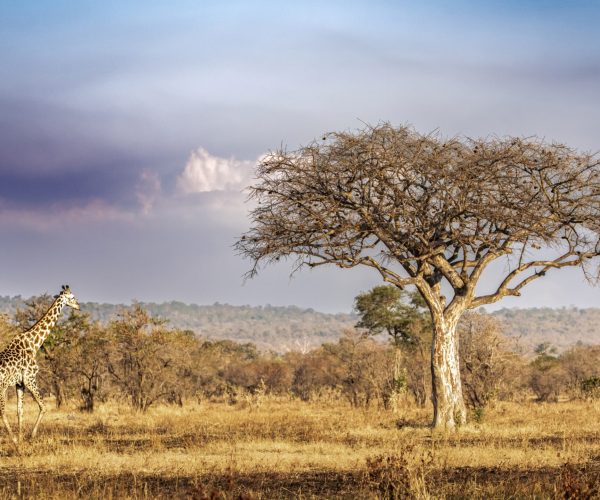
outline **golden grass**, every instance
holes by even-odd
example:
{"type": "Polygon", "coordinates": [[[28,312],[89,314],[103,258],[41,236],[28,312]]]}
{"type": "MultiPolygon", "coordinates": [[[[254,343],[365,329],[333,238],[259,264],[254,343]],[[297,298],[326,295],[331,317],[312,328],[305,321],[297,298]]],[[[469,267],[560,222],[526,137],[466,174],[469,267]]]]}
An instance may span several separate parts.
{"type": "MultiPolygon", "coordinates": [[[[409,407],[397,414],[379,409],[353,409],[342,403],[305,403],[295,400],[267,398],[259,405],[214,403],[176,407],[159,406],[142,415],[116,404],[104,405],[92,416],[71,409],[48,411],[36,441],[24,443],[19,456],[4,435],[0,447],[0,497],[68,498],[83,497],[110,498],[179,497],[186,498],[359,497],[363,498],[442,497],[454,498],[475,497],[558,497],[596,494],[600,475],[600,405],[582,402],[547,404],[500,403],[488,410],[482,424],[470,424],[453,433],[432,432],[427,426],[431,410],[409,407]]],[[[35,414],[32,404],[26,405],[26,425],[30,430],[35,414]]],[[[11,406],[8,415],[16,415],[11,406]]]]}

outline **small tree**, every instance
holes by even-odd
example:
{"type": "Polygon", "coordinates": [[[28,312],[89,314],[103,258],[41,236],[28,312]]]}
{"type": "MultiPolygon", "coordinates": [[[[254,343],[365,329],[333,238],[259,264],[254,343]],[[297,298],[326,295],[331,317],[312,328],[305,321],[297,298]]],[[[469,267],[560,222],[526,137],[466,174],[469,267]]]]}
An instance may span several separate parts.
{"type": "Polygon", "coordinates": [[[192,377],[196,392],[196,396],[200,397],[217,398],[223,397],[231,388],[231,381],[226,378],[232,371],[230,367],[259,359],[259,354],[255,345],[248,343],[240,344],[230,340],[203,340],[198,342],[192,353],[192,362],[193,366],[192,377]]]}
{"type": "Polygon", "coordinates": [[[361,318],[356,326],[360,328],[365,328],[374,335],[385,331],[391,338],[393,345],[400,347],[405,343],[415,343],[418,339],[415,334],[414,325],[420,318],[420,312],[413,302],[409,302],[407,293],[394,286],[384,285],[374,287],[368,292],[358,295],[355,299],[355,308],[361,318]]]}
{"type": "Polygon", "coordinates": [[[340,389],[353,407],[368,406],[373,402],[380,400],[386,403],[386,398],[384,392],[385,386],[391,382],[385,371],[380,369],[382,362],[389,361],[388,350],[371,339],[352,329],[347,329],[336,344],[323,344],[322,349],[325,354],[332,358],[328,364],[335,373],[340,389]]]}
{"type": "Polygon", "coordinates": [[[112,322],[110,326],[113,335],[112,350],[109,354],[108,370],[115,382],[129,399],[133,407],[141,411],[145,411],[158,400],[172,396],[174,391],[177,391],[184,375],[182,368],[189,363],[189,356],[192,350],[190,343],[196,341],[183,332],[167,329],[164,325],[164,321],[153,317],[138,304],[129,309],[122,311],[118,319],[112,322]]]}
{"type": "Polygon", "coordinates": [[[303,400],[308,401],[324,390],[333,390],[339,386],[341,367],[340,359],[336,358],[333,364],[330,354],[328,344],[304,354],[294,353],[289,353],[285,356],[292,361],[294,368],[294,374],[292,384],[292,392],[303,400]]]}
{"type": "Polygon", "coordinates": [[[583,267],[589,278],[597,276],[586,263],[600,254],[600,167],[597,155],[581,154],[565,146],[532,139],[514,138],[496,139],[444,138],[438,134],[421,135],[408,127],[384,124],[351,133],[332,133],[294,152],[281,149],[263,157],[257,168],[258,183],[250,188],[250,197],[257,203],[251,213],[251,229],[237,241],[237,250],[254,261],[248,276],[256,275],[261,265],[292,256],[297,257],[295,268],[333,264],[341,268],[368,266],[380,274],[383,280],[400,288],[413,284],[424,299],[431,315],[433,333],[431,362],[435,427],[450,428],[466,420],[460,372],[457,324],[464,311],[498,301],[507,296],[518,296],[526,285],[553,270],[573,266],[583,267]],[[506,259],[505,272],[491,292],[480,294],[477,285],[493,261],[506,259]]]}
{"type": "Polygon", "coordinates": [[[536,349],[537,357],[532,361],[531,366],[530,387],[536,396],[538,401],[547,402],[557,402],[561,393],[566,388],[567,379],[564,367],[559,356],[555,354],[557,350],[547,343],[542,343],[536,349]]]}
{"type": "Polygon", "coordinates": [[[57,324],[42,346],[43,357],[42,362],[42,369],[50,375],[53,391],[55,395],[57,408],[61,406],[72,393],[75,372],[81,364],[81,360],[76,356],[77,344],[88,332],[90,328],[89,316],[72,310],[67,319],[57,324]]]}
{"type": "Polygon", "coordinates": [[[97,324],[89,326],[85,334],[80,336],[73,346],[73,356],[77,361],[72,368],[77,380],[81,404],[79,409],[90,413],[94,411],[97,399],[102,400],[104,396],[103,389],[108,372],[109,356],[112,347],[110,333],[102,326],[97,324]]]}
{"type": "Polygon", "coordinates": [[[508,360],[511,355],[506,349],[506,342],[501,334],[499,322],[491,315],[474,312],[466,312],[459,324],[461,373],[463,380],[463,390],[469,407],[477,412],[481,412],[497,394],[506,376],[506,371],[509,366],[508,360]]]}
{"type": "Polygon", "coordinates": [[[597,399],[600,395],[600,346],[596,346],[576,345],[564,353],[560,357],[567,379],[567,387],[572,396],[590,399],[597,399]]]}
{"type": "MultiPolygon", "coordinates": [[[[409,374],[413,384],[409,384],[403,360],[403,351],[408,352],[411,356],[423,354],[423,328],[428,322],[424,321],[421,301],[418,294],[410,294],[394,286],[388,285],[381,285],[373,288],[368,292],[358,295],[355,299],[355,309],[359,313],[360,319],[356,326],[360,328],[365,328],[372,334],[378,334],[385,331],[389,336],[394,350],[394,360],[388,394],[390,401],[397,400],[399,395],[402,391],[420,380],[419,373],[409,374]]],[[[412,391],[418,403],[422,403],[421,391],[412,391]]]]}

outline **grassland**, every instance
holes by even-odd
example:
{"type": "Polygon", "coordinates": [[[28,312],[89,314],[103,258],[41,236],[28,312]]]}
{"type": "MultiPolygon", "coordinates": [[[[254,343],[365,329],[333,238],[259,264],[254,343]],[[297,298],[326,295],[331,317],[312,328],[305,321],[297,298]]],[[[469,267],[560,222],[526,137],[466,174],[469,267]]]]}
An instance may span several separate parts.
{"type": "MultiPolygon", "coordinates": [[[[577,498],[600,495],[600,404],[580,402],[545,404],[500,403],[486,412],[483,422],[468,424],[455,433],[433,433],[427,426],[430,416],[429,409],[408,408],[397,413],[376,409],[353,409],[341,402],[304,403],[298,400],[262,398],[231,405],[224,403],[189,404],[182,408],[159,406],[142,415],[117,404],[104,405],[91,416],[71,409],[49,411],[42,424],[40,435],[33,443],[24,443],[19,455],[4,435],[0,447],[0,497],[5,498],[272,498],[291,497],[402,498],[406,497],[427,498],[577,498]]],[[[26,423],[30,429],[35,414],[34,405],[26,400],[26,423]]]]}

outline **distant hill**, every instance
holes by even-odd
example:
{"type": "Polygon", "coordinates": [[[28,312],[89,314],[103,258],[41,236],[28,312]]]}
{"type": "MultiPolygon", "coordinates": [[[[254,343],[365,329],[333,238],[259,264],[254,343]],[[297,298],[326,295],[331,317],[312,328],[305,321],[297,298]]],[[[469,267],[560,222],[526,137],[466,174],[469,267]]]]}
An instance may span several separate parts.
{"type": "MultiPolygon", "coordinates": [[[[328,314],[292,306],[283,307],[269,306],[235,306],[216,303],[212,305],[190,305],[179,302],[170,302],[161,304],[149,303],[142,303],[143,307],[150,311],[152,315],[167,319],[170,325],[180,329],[189,329],[205,337],[213,339],[229,339],[241,342],[252,342],[262,349],[272,349],[277,351],[300,350],[307,350],[327,342],[336,342],[344,329],[352,327],[357,321],[356,316],[348,314],[328,314]]],[[[94,316],[102,320],[99,310],[94,316]]],[[[91,303],[90,311],[94,310],[91,303]]]]}
{"type": "MultiPolygon", "coordinates": [[[[328,314],[294,306],[278,307],[268,305],[255,307],[247,306],[235,306],[224,304],[203,305],[185,304],[181,302],[139,303],[153,315],[167,320],[169,325],[178,329],[191,330],[204,337],[212,339],[231,339],[242,343],[252,342],[262,349],[270,349],[282,352],[293,350],[307,350],[327,342],[336,342],[344,328],[352,327],[357,321],[357,317],[350,314],[328,314]]],[[[115,318],[124,305],[88,302],[81,304],[81,309],[89,314],[93,320],[105,323],[115,318]]],[[[13,314],[17,308],[24,306],[25,300],[20,297],[0,297],[0,313],[13,314]]]]}
{"type": "MultiPolygon", "coordinates": [[[[270,349],[278,351],[306,350],[326,342],[336,342],[344,328],[352,327],[357,321],[357,316],[350,314],[328,314],[292,306],[285,307],[265,306],[234,306],[225,304],[201,305],[186,304],[178,302],[157,303],[140,303],[154,315],[166,319],[174,328],[191,330],[207,338],[216,339],[229,339],[241,342],[252,342],[262,349],[270,349]]],[[[491,313],[503,322],[506,336],[517,338],[519,346],[526,352],[532,352],[537,345],[547,341],[561,351],[579,342],[586,344],[600,344],[600,308],[579,309],[575,308],[547,308],[509,309],[505,308],[491,313]]],[[[107,322],[116,317],[123,305],[87,302],[82,304],[82,310],[89,313],[93,320],[107,322]]],[[[23,307],[25,299],[18,297],[0,297],[0,313],[13,314],[18,307],[23,307]]]]}
{"type": "Polygon", "coordinates": [[[519,342],[526,351],[531,351],[538,345],[544,342],[548,342],[557,348],[559,352],[577,343],[590,344],[600,344],[600,308],[589,308],[581,309],[573,307],[565,308],[529,308],[525,309],[509,308],[501,309],[492,313],[497,318],[504,323],[504,333],[509,336],[519,338],[519,342]]]}

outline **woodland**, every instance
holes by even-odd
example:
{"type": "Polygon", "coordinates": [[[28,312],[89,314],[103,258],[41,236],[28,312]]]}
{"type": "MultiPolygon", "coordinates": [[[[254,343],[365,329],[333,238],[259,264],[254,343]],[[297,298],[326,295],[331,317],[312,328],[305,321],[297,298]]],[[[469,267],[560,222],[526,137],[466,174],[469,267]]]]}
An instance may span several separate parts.
{"type": "MultiPolygon", "coordinates": [[[[241,343],[252,343],[260,350],[281,353],[304,350],[317,347],[326,342],[337,342],[343,330],[354,326],[358,320],[356,312],[330,314],[292,306],[242,306],[226,304],[199,305],[173,301],[161,303],[138,302],[152,316],[165,320],[167,325],[177,330],[191,330],[198,336],[211,340],[229,340],[241,343]]],[[[532,355],[539,344],[550,343],[559,353],[577,344],[593,345],[600,342],[600,308],[578,308],[573,306],[558,308],[504,308],[488,313],[501,322],[504,336],[518,339],[518,348],[524,355],[532,355]]],[[[124,304],[113,304],[90,302],[83,302],[82,307],[92,322],[108,323],[129,306],[124,304]]],[[[26,307],[26,303],[36,299],[17,296],[0,296],[0,312],[12,318],[17,309],[26,307]]]]}
{"type": "MultiPolygon", "coordinates": [[[[431,341],[430,322],[426,309],[415,298],[390,286],[379,286],[357,297],[353,315],[330,315],[297,308],[214,306],[188,306],[177,303],[129,306],[83,305],[82,310],[63,315],[38,355],[40,384],[47,396],[51,396],[57,408],[69,402],[88,412],[111,400],[127,403],[140,412],[161,403],[183,406],[188,401],[235,401],[258,394],[287,395],[306,401],[331,393],[355,407],[378,406],[388,408],[401,403],[423,407],[428,404],[431,382],[429,345],[431,341]],[[176,326],[178,320],[184,325],[202,325],[201,333],[176,326]],[[389,296],[390,304],[381,303],[380,293],[389,296]],[[277,343],[264,345],[279,335],[285,337],[277,343]],[[371,309],[360,300],[374,300],[371,309]],[[291,343],[293,334],[305,342],[291,343]],[[248,340],[262,340],[262,346],[248,340]]],[[[600,347],[584,340],[592,340],[600,311],[571,309],[500,310],[494,315],[481,311],[468,313],[459,325],[464,398],[474,417],[480,418],[489,402],[533,399],[548,402],[564,399],[592,399],[600,395],[600,347]],[[586,337],[568,336],[570,331],[583,331],[588,328],[586,337]],[[544,318],[555,330],[543,330],[544,318]]],[[[19,331],[31,327],[53,300],[44,295],[26,300],[2,298],[3,308],[14,311],[0,315],[0,338],[4,345],[19,331]]]]}

